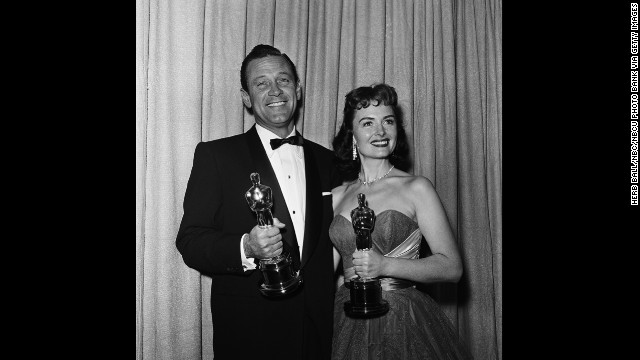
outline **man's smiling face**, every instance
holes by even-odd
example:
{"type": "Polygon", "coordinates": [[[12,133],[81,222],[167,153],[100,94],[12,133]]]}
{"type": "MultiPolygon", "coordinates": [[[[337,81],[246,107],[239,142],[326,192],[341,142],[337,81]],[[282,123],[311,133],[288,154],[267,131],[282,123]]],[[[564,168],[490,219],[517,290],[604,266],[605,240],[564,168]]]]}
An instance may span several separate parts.
{"type": "Polygon", "coordinates": [[[301,97],[301,88],[299,83],[295,83],[293,71],[285,59],[279,56],[269,56],[252,60],[247,67],[248,93],[241,89],[243,102],[247,108],[252,108],[256,123],[283,137],[289,134],[293,129],[294,124],[293,117],[298,101],[301,97]]]}

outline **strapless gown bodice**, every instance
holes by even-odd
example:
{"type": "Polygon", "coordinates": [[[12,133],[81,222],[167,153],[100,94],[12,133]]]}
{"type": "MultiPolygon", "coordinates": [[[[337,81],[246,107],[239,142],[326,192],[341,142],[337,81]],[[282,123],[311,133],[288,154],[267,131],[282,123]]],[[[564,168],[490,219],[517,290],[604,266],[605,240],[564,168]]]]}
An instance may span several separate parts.
{"type": "MultiPolygon", "coordinates": [[[[388,257],[415,259],[419,257],[420,243],[422,236],[417,223],[403,213],[395,210],[385,210],[376,215],[376,220],[371,236],[373,244],[373,248],[382,254],[388,257]]],[[[356,250],[356,236],[351,221],[341,215],[336,215],[329,229],[329,234],[332,241],[341,256],[345,273],[345,279],[349,279],[356,275],[354,274],[351,254],[356,250]]],[[[383,286],[388,282],[383,281],[383,286]]]]}
{"type": "MultiPolygon", "coordinates": [[[[450,320],[433,299],[413,286],[406,280],[387,278],[382,278],[382,298],[389,302],[390,310],[383,316],[371,319],[356,319],[345,316],[343,304],[351,299],[349,291],[343,284],[336,292],[334,311],[334,327],[332,347],[332,359],[357,360],[386,359],[472,359],[468,351],[459,339],[457,333],[450,320]]],[[[415,259],[419,257],[420,244],[422,237],[418,224],[404,213],[394,210],[384,210],[377,214],[372,236],[373,248],[388,257],[415,259]]],[[[341,256],[346,280],[355,275],[352,262],[352,255],[356,248],[356,237],[351,221],[341,215],[336,215],[330,225],[329,233],[331,240],[341,256]]]]}

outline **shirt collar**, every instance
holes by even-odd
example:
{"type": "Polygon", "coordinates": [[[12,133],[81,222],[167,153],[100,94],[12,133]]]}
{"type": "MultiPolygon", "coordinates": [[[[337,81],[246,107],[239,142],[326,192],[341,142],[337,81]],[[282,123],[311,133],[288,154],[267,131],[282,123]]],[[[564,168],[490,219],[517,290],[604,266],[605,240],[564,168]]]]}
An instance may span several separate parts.
{"type": "MultiPolygon", "coordinates": [[[[272,139],[280,139],[280,137],[269,130],[256,123],[256,130],[268,157],[271,158],[276,151],[271,148],[270,141],[272,139]]],[[[291,133],[287,137],[291,136],[296,135],[296,129],[295,124],[291,133]]]]}

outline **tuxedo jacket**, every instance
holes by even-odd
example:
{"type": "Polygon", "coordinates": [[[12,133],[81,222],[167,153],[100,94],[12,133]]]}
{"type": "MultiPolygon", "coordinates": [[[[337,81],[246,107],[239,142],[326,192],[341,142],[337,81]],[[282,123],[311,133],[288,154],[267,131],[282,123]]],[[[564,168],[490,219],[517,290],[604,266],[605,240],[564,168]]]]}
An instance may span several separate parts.
{"type": "Polygon", "coordinates": [[[329,359],[331,350],[334,296],[335,290],[332,245],[328,236],[328,229],[333,217],[331,190],[340,183],[332,162],[333,152],[306,139],[303,144],[306,182],[305,234],[296,234],[283,194],[254,125],[250,130],[243,134],[197,144],[193,164],[184,199],[184,213],[177,236],[176,245],[186,265],[212,278],[211,299],[214,356],[215,360],[252,358],[271,359],[329,359]],[[281,298],[267,298],[258,291],[263,278],[260,269],[244,271],[241,263],[240,238],[257,224],[256,215],[250,209],[244,195],[252,185],[249,175],[258,171],[262,183],[272,188],[273,201],[272,214],[287,226],[281,232],[285,249],[293,251],[288,244],[296,244],[296,238],[303,238],[303,251],[300,255],[300,269],[304,284],[294,294],[281,298]]]}

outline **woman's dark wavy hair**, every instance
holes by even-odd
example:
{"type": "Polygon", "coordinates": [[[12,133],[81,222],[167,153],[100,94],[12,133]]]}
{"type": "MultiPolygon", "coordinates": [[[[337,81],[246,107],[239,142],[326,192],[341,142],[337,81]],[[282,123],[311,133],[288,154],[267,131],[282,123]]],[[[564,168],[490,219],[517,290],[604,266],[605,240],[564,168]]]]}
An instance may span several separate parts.
{"type": "Polygon", "coordinates": [[[334,151],[334,163],[341,174],[344,180],[349,181],[356,179],[360,170],[361,164],[360,158],[353,160],[352,154],[353,138],[353,122],[356,111],[371,105],[376,106],[383,104],[391,107],[395,115],[397,128],[397,135],[396,146],[389,159],[391,163],[400,170],[407,171],[409,163],[409,146],[406,133],[404,127],[404,121],[402,111],[398,105],[397,94],[394,88],[386,84],[382,83],[371,86],[359,87],[349,92],[345,97],[345,103],[343,113],[343,122],[337,134],[333,140],[332,144],[334,151]]]}

